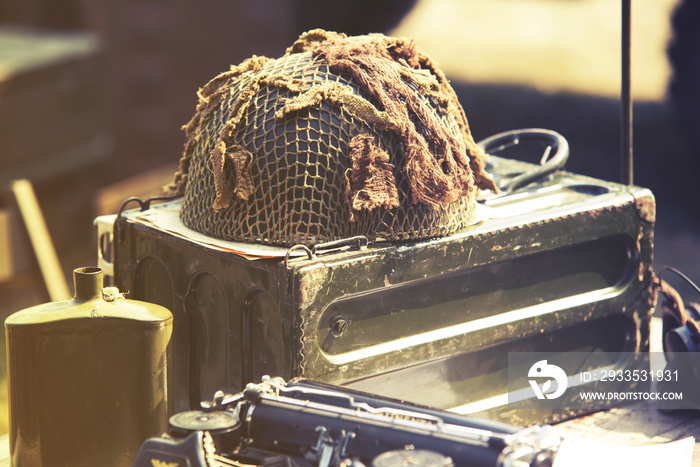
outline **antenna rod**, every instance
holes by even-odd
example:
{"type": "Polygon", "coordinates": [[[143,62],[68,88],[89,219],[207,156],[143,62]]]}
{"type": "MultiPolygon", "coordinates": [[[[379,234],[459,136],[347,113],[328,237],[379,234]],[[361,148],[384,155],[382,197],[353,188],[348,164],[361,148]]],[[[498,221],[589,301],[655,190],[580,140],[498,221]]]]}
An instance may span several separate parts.
{"type": "Polygon", "coordinates": [[[633,185],[633,158],[632,135],[632,108],[631,85],[631,0],[622,0],[622,45],[621,49],[622,65],[621,96],[622,115],[621,120],[621,163],[623,183],[629,185],[633,185]]]}

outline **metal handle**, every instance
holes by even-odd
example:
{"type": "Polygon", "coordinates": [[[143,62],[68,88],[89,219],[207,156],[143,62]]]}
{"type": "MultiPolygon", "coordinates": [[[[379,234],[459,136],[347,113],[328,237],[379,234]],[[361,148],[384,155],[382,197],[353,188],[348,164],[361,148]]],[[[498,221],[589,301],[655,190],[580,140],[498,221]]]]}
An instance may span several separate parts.
{"type": "Polygon", "coordinates": [[[309,248],[302,244],[297,244],[289,248],[285,255],[284,263],[286,268],[288,268],[288,264],[293,252],[297,250],[301,250],[306,253],[309,260],[315,259],[315,255],[309,248]]]}
{"type": "Polygon", "coordinates": [[[355,245],[358,250],[360,250],[368,245],[368,239],[364,236],[359,236],[351,237],[334,241],[314,245],[311,251],[315,255],[319,254],[319,250],[330,250],[339,248],[347,246],[355,245]]]}
{"type": "Polygon", "coordinates": [[[138,203],[141,212],[148,210],[153,202],[170,201],[178,198],[182,195],[176,195],[174,196],[167,196],[155,197],[149,198],[144,201],[137,197],[131,197],[125,200],[120,207],[117,214],[117,219],[121,219],[122,215],[126,208],[129,204],[134,202],[138,203]]]}
{"type": "Polygon", "coordinates": [[[555,131],[535,128],[528,128],[509,131],[493,135],[479,142],[478,145],[487,153],[499,152],[507,148],[523,143],[533,142],[544,143],[546,148],[539,166],[533,170],[517,176],[499,188],[506,193],[510,193],[519,188],[532,183],[564,167],[569,155],[569,144],[563,136],[555,131]]]}
{"type": "Polygon", "coordinates": [[[315,245],[310,249],[306,246],[302,244],[298,244],[290,247],[285,256],[285,267],[287,267],[294,251],[299,250],[304,252],[309,260],[316,259],[318,256],[331,250],[341,248],[347,246],[355,246],[357,250],[361,250],[368,245],[368,239],[364,236],[356,236],[342,239],[319,244],[315,245]]]}

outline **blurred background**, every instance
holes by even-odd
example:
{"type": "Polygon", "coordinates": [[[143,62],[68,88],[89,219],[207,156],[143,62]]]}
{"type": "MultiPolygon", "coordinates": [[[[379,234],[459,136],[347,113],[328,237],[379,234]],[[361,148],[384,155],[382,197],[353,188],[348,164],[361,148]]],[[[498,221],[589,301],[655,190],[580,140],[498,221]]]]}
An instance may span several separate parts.
{"type": "MultiPolygon", "coordinates": [[[[457,92],[477,141],[499,131],[538,126],[558,131],[568,139],[572,150],[567,170],[607,180],[621,181],[620,144],[620,2],[609,0],[368,0],[339,1],[309,0],[0,0],[0,315],[3,319],[14,311],[50,300],[12,194],[12,180],[30,180],[56,251],[61,272],[72,285],[72,269],[96,264],[95,215],[114,213],[128,196],[156,196],[174,173],[185,140],[181,128],[195,111],[197,89],[222,71],[254,54],[278,58],[302,31],[318,27],[353,34],[381,32],[415,39],[419,48],[437,61],[457,92]]],[[[700,128],[700,3],[689,0],[634,0],[632,28],[635,184],[651,188],[657,197],[656,266],[672,265],[700,282],[700,221],[697,192],[700,128]]]]}

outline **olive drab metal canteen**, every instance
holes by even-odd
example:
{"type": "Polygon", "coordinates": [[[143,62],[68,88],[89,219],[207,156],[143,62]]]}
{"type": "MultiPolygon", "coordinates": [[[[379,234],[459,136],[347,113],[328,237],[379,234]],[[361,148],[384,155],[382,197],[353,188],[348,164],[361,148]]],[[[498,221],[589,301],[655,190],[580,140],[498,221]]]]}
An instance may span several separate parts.
{"type": "Polygon", "coordinates": [[[148,437],[161,432],[167,427],[168,405],[167,391],[168,345],[172,332],[173,315],[165,307],[126,298],[116,287],[103,287],[102,269],[88,267],[74,270],[75,295],[72,299],[39,305],[16,312],[5,320],[8,363],[10,420],[10,450],[13,466],[59,466],[92,465],[131,466],[141,444],[148,437]]]}

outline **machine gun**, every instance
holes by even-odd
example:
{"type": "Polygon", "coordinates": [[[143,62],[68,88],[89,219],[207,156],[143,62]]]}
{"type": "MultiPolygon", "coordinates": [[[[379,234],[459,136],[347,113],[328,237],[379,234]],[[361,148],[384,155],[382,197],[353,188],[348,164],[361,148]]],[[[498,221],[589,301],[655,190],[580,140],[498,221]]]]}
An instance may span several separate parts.
{"type": "Polygon", "coordinates": [[[524,429],[482,419],[477,419],[303,379],[296,379],[287,383],[281,378],[264,377],[261,384],[248,384],[243,392],[229,396],[219,391],[211,402],[202,403],[202,410],[182,412],[171,417],[167,434],[157,438],[151,438],[143,444],[135,461],[134,467],[182,465],[203,467],[241,465],[304,467],[355,466],[392,466],[396,465],[538,467],[550,466],[562,439],[550,426],[536,426],[524,429]]]}

